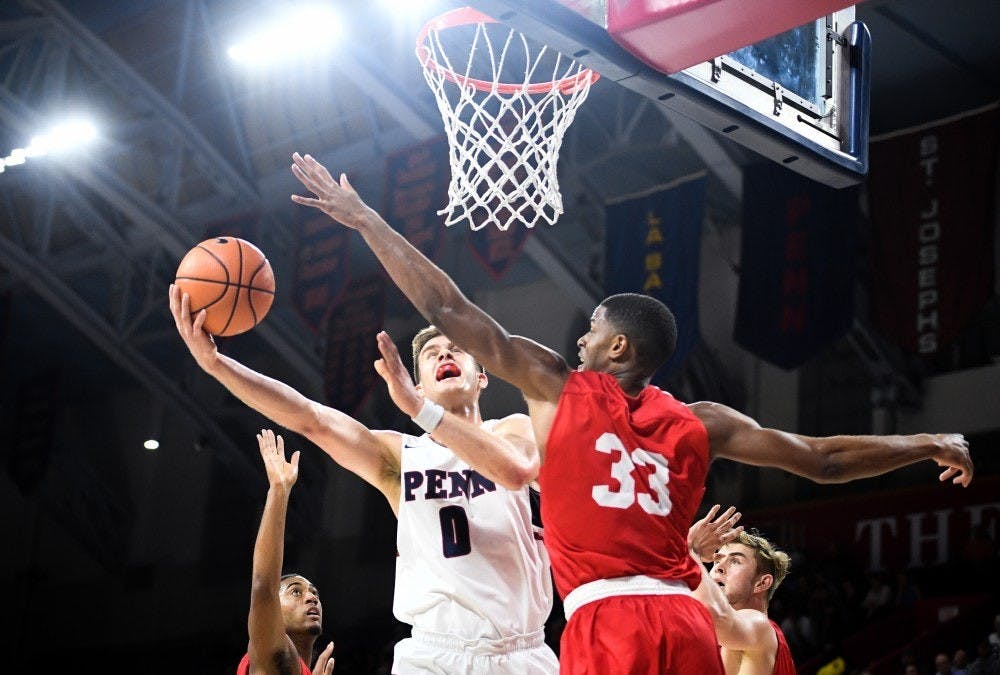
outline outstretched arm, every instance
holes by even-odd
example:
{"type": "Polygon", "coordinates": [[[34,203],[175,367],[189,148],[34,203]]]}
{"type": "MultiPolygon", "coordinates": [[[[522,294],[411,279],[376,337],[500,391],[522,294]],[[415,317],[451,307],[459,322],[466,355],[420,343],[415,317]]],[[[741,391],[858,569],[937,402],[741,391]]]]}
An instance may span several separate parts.
{"type": "Polygon", "coordinates": [[[924,460],[932,460],[944,469],[938,479],[967,486],[973,478],[973,467],[969,454],[967,442],[961,434],[930,434],[879,436],[836,436],[817,438],[761,427],[756,421],[724,405],[708,402],[699,402],[688,406],[704,424],[708,432],[711,455],[757,466],[777,467],[821,483],[839,483],[883,474],[898,468],[924,460]]]}
{"type": "Polygon", "coordinates": [[[318,208],[341,223],[358,231],[396,284],[423,316],[457,344],[463,347],[490,371],[521,389],[527,398],[540,401],[557,402],[570,369],[564,360],[554,352],[526,338],[511,335],[491,317],[473,304],[444,272],[415,248],[360,199],[343,173],[337,182],[325,168],[309,155],[303,157],[295,153],[292,172],[317,198],[292,195],[293,202],[318,208]]]}
{"type": "Polygon", "coordinates": [[[297,478],[300,452],[293,452],[290,463],[285,461],[283,438],[266,429],[257,435],[260,452],[268,476],[269,488],[254,548],[250,610],[248,620],[249,642],[248,651],[251,664],[259,664],[262,671],[267,672],[267,665],[279,662],[298,664],[298,652],[285,630],[279,595],[280,579],[282,567],[286,516],[290,491],[297,478]]]}
{"type": "Polygon", "coordinates": [[[321,448],[335,461],[382,491],[393,502],[392,496],[387,492],[398,488],[398,435],[391,432],[374,432],[344,413],[309,399],[290,386],[255,371],[235,360],[219,353],[211,336],[202,329],[207,314],[203,311],[192,318],[190,310],[190,297],[172,284],[169,291],[170,306],[177,330],[200,367],[216,379],[241,401],[283,427],[305,436],[321,448]]]}
{"type": "MultiPolygon", "coordinates": [[[[518,489],[537,478],[540,464],[539,453],[529,419],[524,415],[511,415],[502,421],[490,432],[446,411],[440,422],[432,432],[433,438],[447,447],[485,477],[510,489],[518,489]]],[[[424,403],[424,397],[419,393],[401,359],[398,350],[388,334],[382,330],[376,337],[382,358],[375,362],[376,371],[386,381],[391,398],[400,410],[412,418],[417,416],[424,403]]]]}

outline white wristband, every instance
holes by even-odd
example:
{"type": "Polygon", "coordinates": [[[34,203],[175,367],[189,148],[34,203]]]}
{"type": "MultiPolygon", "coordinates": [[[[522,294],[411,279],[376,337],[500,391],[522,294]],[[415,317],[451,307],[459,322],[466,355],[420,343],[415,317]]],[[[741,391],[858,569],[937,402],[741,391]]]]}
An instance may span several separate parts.
{"type": "Polygon", "coordinates": [[[440,423],[444,415],[444,408],[427,398],[424,398],[422,408],[416,416],[411,418],[412,421],[428,433],[432,433],[440,423]]]}

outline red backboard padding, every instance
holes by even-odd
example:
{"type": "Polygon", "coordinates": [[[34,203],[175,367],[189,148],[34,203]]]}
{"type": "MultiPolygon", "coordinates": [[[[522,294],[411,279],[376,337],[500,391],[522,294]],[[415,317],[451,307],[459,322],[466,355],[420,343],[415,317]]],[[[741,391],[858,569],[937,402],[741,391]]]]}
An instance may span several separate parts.
{"type": "Polygon", "coordinates": [[[857,3],[843,0],[607,0],[607,30],[614,40],[652,67],[666,73],[672,73],[778,34],[857,3]]]}

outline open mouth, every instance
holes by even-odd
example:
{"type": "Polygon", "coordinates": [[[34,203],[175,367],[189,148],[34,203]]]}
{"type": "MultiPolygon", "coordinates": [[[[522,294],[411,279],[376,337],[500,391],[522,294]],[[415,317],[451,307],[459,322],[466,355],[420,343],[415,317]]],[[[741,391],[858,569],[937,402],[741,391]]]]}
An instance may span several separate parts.
{"type": "Polygon", "coordinates": [[[320,613],[318,609],[313,608],[306,611],[307,616],[320,616],[320,613]]]}
{"type": "Polygon", "coordinates": [[[448,362],[450,363],[445,363],[438,367],[436,374],[436,381],[442,381],[454,377],[458,377],[462,374],[459,368],[456,364],[448,362]]]}

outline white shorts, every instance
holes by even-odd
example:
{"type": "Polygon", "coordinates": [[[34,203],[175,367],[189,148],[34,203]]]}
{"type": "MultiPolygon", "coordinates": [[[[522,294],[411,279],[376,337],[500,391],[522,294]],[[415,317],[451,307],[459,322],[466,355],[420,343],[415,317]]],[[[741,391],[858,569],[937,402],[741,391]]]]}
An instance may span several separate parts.
{"type": "Polygon", "coordinates": [[[540,629],[534,633],[500,640],[469,640],[414,628],[411,637],[396,643],[392,675],[556,675],[559,670],[559,663],[554,653],[544,642],[544,631],[540,629]]]}

